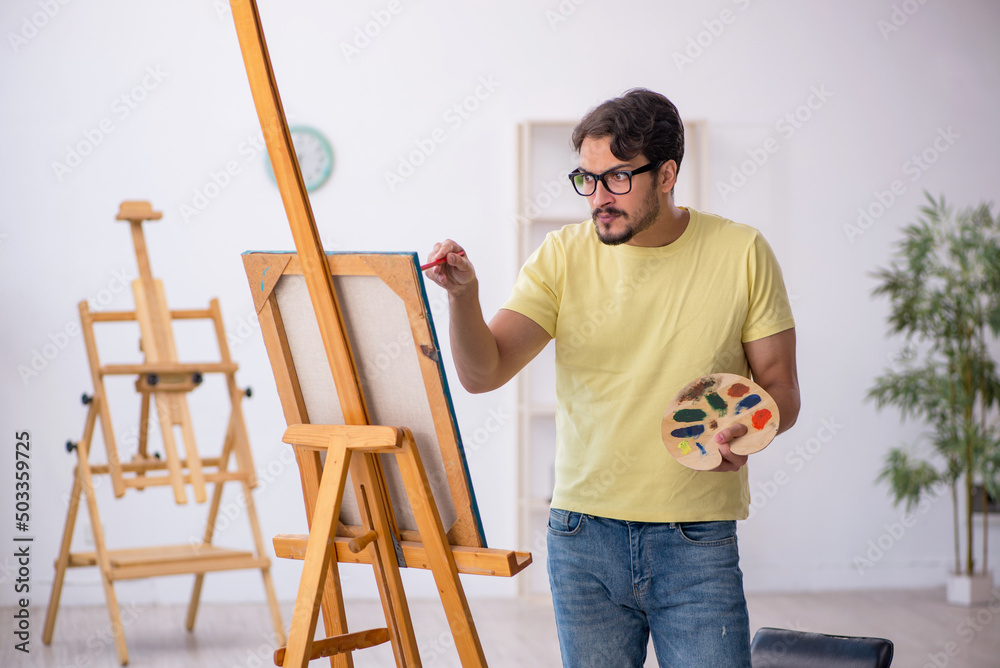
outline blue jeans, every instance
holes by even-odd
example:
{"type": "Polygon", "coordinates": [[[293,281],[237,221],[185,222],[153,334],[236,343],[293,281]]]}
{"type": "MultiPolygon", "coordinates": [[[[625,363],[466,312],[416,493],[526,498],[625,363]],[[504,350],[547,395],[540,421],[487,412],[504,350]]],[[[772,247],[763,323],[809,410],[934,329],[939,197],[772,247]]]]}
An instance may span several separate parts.
{"type": "Polygon", "coordinates": [[[738,557],[735,521],[679,523],[650,523],[623,521],[552,509],[548,521],[548,569],[564,668],[642,668],[651,632],[659,665],[684,668],[749,668],[749,621],[738,557]]]}

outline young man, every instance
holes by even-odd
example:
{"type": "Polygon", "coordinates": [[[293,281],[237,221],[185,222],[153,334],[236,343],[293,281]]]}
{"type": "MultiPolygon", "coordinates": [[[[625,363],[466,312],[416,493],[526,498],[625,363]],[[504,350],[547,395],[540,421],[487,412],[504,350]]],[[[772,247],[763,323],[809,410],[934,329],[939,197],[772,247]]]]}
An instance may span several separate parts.
{"type": "Polygon", "coordinates": [[[746,433],[744,425],[733,426],[715,436],[724,462],[713,472],[696,472],[677,463],[666,451],[659,432],[663,411],[678,390],[700,375],[722,372],[751,376],[777,401],[783,432],[795,422],[799,407],[794,325],[780,269],[768,244],[757,230],[708,214],[676,206],[672,194],[684,151],[683,126],[675,106],[663,95],[637,88],[590,111],[573,131],[573,142],[581,158],[570,179],[591,208],[592,220],[551,233],[523,266],[509,300],[487,325],[478,302],[478,281],[471,261],[451,239],[435,245],[428,260],[447,259],[427,276],[449,292],[451,344],[460,381],[471,392],[488,392],[506,383],[554,337],[556,341],[557,438],[556,475],[548,533],[548,566],[563,663],[568,667],[642,667],[650,632],[660,666],[749,668],[749,624],[736,543],[736,520],[748,517],[747,457],[731,454],[727,442],[746,433]]]}

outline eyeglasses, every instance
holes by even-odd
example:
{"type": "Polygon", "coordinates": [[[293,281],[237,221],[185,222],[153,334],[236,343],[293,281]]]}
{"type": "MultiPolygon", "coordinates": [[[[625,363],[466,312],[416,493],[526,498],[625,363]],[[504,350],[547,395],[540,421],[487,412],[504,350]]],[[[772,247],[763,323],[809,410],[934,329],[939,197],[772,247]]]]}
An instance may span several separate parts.
{"type": "Polygon", "coordinates": [[[597,182],[600,181],[608,192],[617,195],[623,195],[630,192],[632,185],[632,176],[644,173],[658,168],[664,162],[660,161],[655,163],[652,162],[633,170],[610,170],[600,174],[595,174],[577,169],[570,173],[569,177],[577,193],[582,196],[589,196],[596,192],[597,182]]]}

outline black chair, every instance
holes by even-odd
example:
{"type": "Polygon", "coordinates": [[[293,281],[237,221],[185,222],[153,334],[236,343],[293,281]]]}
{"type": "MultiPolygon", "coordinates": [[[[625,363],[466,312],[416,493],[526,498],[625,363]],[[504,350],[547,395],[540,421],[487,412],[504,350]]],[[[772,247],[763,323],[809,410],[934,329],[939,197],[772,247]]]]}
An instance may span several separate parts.
{"type": "Polygon", "coordinates": [[[764,627],[757,631],[751,643],[751,659],[753,668],[886,668],[890,666],[893,656],[893,642],[882,638],[838,636],[809,632],[764,627]]]}

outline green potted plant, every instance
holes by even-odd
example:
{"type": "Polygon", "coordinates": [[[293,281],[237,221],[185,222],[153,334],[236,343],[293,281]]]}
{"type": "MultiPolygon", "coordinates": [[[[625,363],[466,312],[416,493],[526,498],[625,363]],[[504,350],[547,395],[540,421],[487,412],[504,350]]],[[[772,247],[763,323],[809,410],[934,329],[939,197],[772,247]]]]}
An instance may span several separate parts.
{"type": "Polygon", "coordinates": [[[900,446],[889,451],[878,479],[889,484],[895,505],[905,504],[908,511],[944,483],[951,491],[953,514],[954,568],[948,579],[948,601],[968,605],[988,601],[992,587],[992,574],[987,571],[988,517],[983,511],[981,534],[981,561],[977,570],[974,548],[973,488],[978,483],[982,489],[982,507],[986,509],[987,494],[996,495],[1000,471],[1000,428],[997,409],[1000,404],[1000,378],[989,346],[995,347],[1000,329],[1000,216],[994,218],[987,203],[955,214],[945,201],[928,196],[917,222],[907,226],[888,267],[873,273],[879,284],[872,294],[890,298],[889,333],[905,335],[905,346],[897,364],[877,378],[867,396],[880,408],[893,405],[905,418],[918,419],[928,428],[926,453],[900,446]]]}

